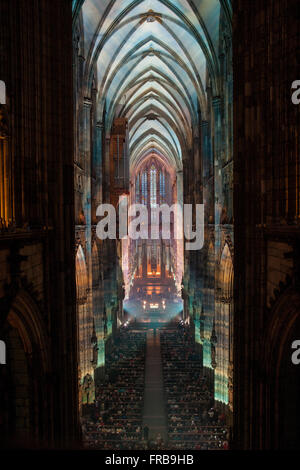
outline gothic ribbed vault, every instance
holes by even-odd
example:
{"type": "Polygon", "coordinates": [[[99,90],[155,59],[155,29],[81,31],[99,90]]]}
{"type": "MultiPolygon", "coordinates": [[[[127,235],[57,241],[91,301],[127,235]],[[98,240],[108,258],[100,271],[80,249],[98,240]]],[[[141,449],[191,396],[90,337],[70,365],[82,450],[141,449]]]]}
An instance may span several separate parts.
{"type": "Polygon", "coordinates": [[[182,168],[182,160],[191,145],[192,137],[192,126],[197,122],[199,113],[205,119],[208,111],[207,88],[212,88],[213,95],[220,95],[219,71],[220,67],[218,55],[220,10],[223,9],[230,25],[231,1],[208,0],[197,2],[185,0],[176,1],[162,0],[108,1],[86,0],[73,2],[73,12],[75,20],[81,6],[81,39],[82,56],[86,58],[83,81],[87,93],[93,83],[97,83],[97,108],[98,120],[105,123],[106,133],[109,134],[114,118],[127,116],[129,123],[129,149],[131,164],[135,164],[148,153],[157,153],[168,159],[171,165],[178,169],[182,168]]]}

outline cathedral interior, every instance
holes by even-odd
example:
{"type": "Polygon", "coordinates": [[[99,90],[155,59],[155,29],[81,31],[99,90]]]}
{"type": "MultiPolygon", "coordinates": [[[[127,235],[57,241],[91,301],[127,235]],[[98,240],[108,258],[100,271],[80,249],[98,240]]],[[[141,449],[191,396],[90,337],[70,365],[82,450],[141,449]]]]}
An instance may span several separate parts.
{"type": "MultiPolygon", "coordinates": [[[[297,449],[300,441],[300,366],[291,361],[293,341],[300,341],[300,194],[299,109],[291,101],[291,83],[297,79],[299,50],[299,2],[295,0],[12,0],[0,2],[0,93],[0,340],[5,346],[5,360],[0,365],[0,424],[1,448],[76,449],[246,450],[297,449]],[[109,204],[116,211],[117,225],[123,209],[136,205],[147,212],[149,225],[157,227],[157,238],[98,237],[99,207],[109,204]],[[170,235],[163,236],[160,220],[153,217],[154,209],[160,206],[203,207],[203,242],[200,249],[186,249],[185,239],[175,237],[175,216],[170,218],[170,235]]],[[[193,211],[190,223],[195,232],[198,219],[193,211]]]]}

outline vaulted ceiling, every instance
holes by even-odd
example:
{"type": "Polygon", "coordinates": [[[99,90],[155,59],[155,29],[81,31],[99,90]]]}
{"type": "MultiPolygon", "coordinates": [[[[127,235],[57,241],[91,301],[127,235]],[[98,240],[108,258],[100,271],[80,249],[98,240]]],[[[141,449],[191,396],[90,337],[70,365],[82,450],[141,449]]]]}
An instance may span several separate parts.
{"type": "Polygon", "coordinates": [[[180,169],[184,152],[191,147],[192,127],[197,121],[199,111],[204,119],[207,112],[207,101],[206,88],[210,85],[215,95],[219,94],[219,61],[218,57],[219,27],[221,8],[229,25],[231,16],[231,0],[76,0],[73,3],[74,22],[78,14],[82,37],[81,52],[85,59],[84,81],[87,92],[91,87],[92,82],[97,83],[98,117],[101,121],[105,112],[106,133],[109,133],[114,117],[127,117],[129,121],[130,155],[132,164],[150,153],[158,153],[168,159],[176,167],[180,169]]]}

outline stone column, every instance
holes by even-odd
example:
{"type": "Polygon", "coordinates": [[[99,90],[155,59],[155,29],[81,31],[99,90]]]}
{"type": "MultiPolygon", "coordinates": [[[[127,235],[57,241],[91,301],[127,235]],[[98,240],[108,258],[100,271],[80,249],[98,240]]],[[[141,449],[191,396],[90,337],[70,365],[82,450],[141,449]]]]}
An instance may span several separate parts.
{"type": "Polygon", "coordinates": [[[94,129],[93,136],[94,134],[92,165],[93,184],[92,193],[92,220],[93,224],[96,224],[96,212],[98,205],[102,203],[102,196],[103,198],[102,189],[102,156],[103,129],[103,125],[101,122],[97,122],[94,129]]]}
{"type": "Polygon", "coordinates": [[[220,221],[222,202],[222,189],[221,166],[221,140],[222,136],[221,121],[221,102],[220,97],[214,97],[212,103],[213,107],[214,127],[213,129],[214,133],[214,167],[215,189],[215,224],[219,225],[220,221]]]}
{"type": "Polygon", "coordinates": [[[105,139],[105,153],[103,157],[103,180],[102,178],[103,186],[103,198],[104,202],[108,203],[110,200],[110,137],[106,136],[105,139]]]}

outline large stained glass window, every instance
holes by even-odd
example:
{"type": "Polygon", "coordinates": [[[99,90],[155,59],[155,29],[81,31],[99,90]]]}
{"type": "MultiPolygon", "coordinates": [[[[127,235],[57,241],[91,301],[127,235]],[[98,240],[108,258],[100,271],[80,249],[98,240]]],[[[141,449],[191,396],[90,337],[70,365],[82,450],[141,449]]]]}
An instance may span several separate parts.
{"type": "Polygon", "coordinates": [[[153,164],[150,170],[150,203],[151,207],[155,207],[157,202],[157,194],[156,179],[156,175],[157,171],[155,166],[153,164]]]}

